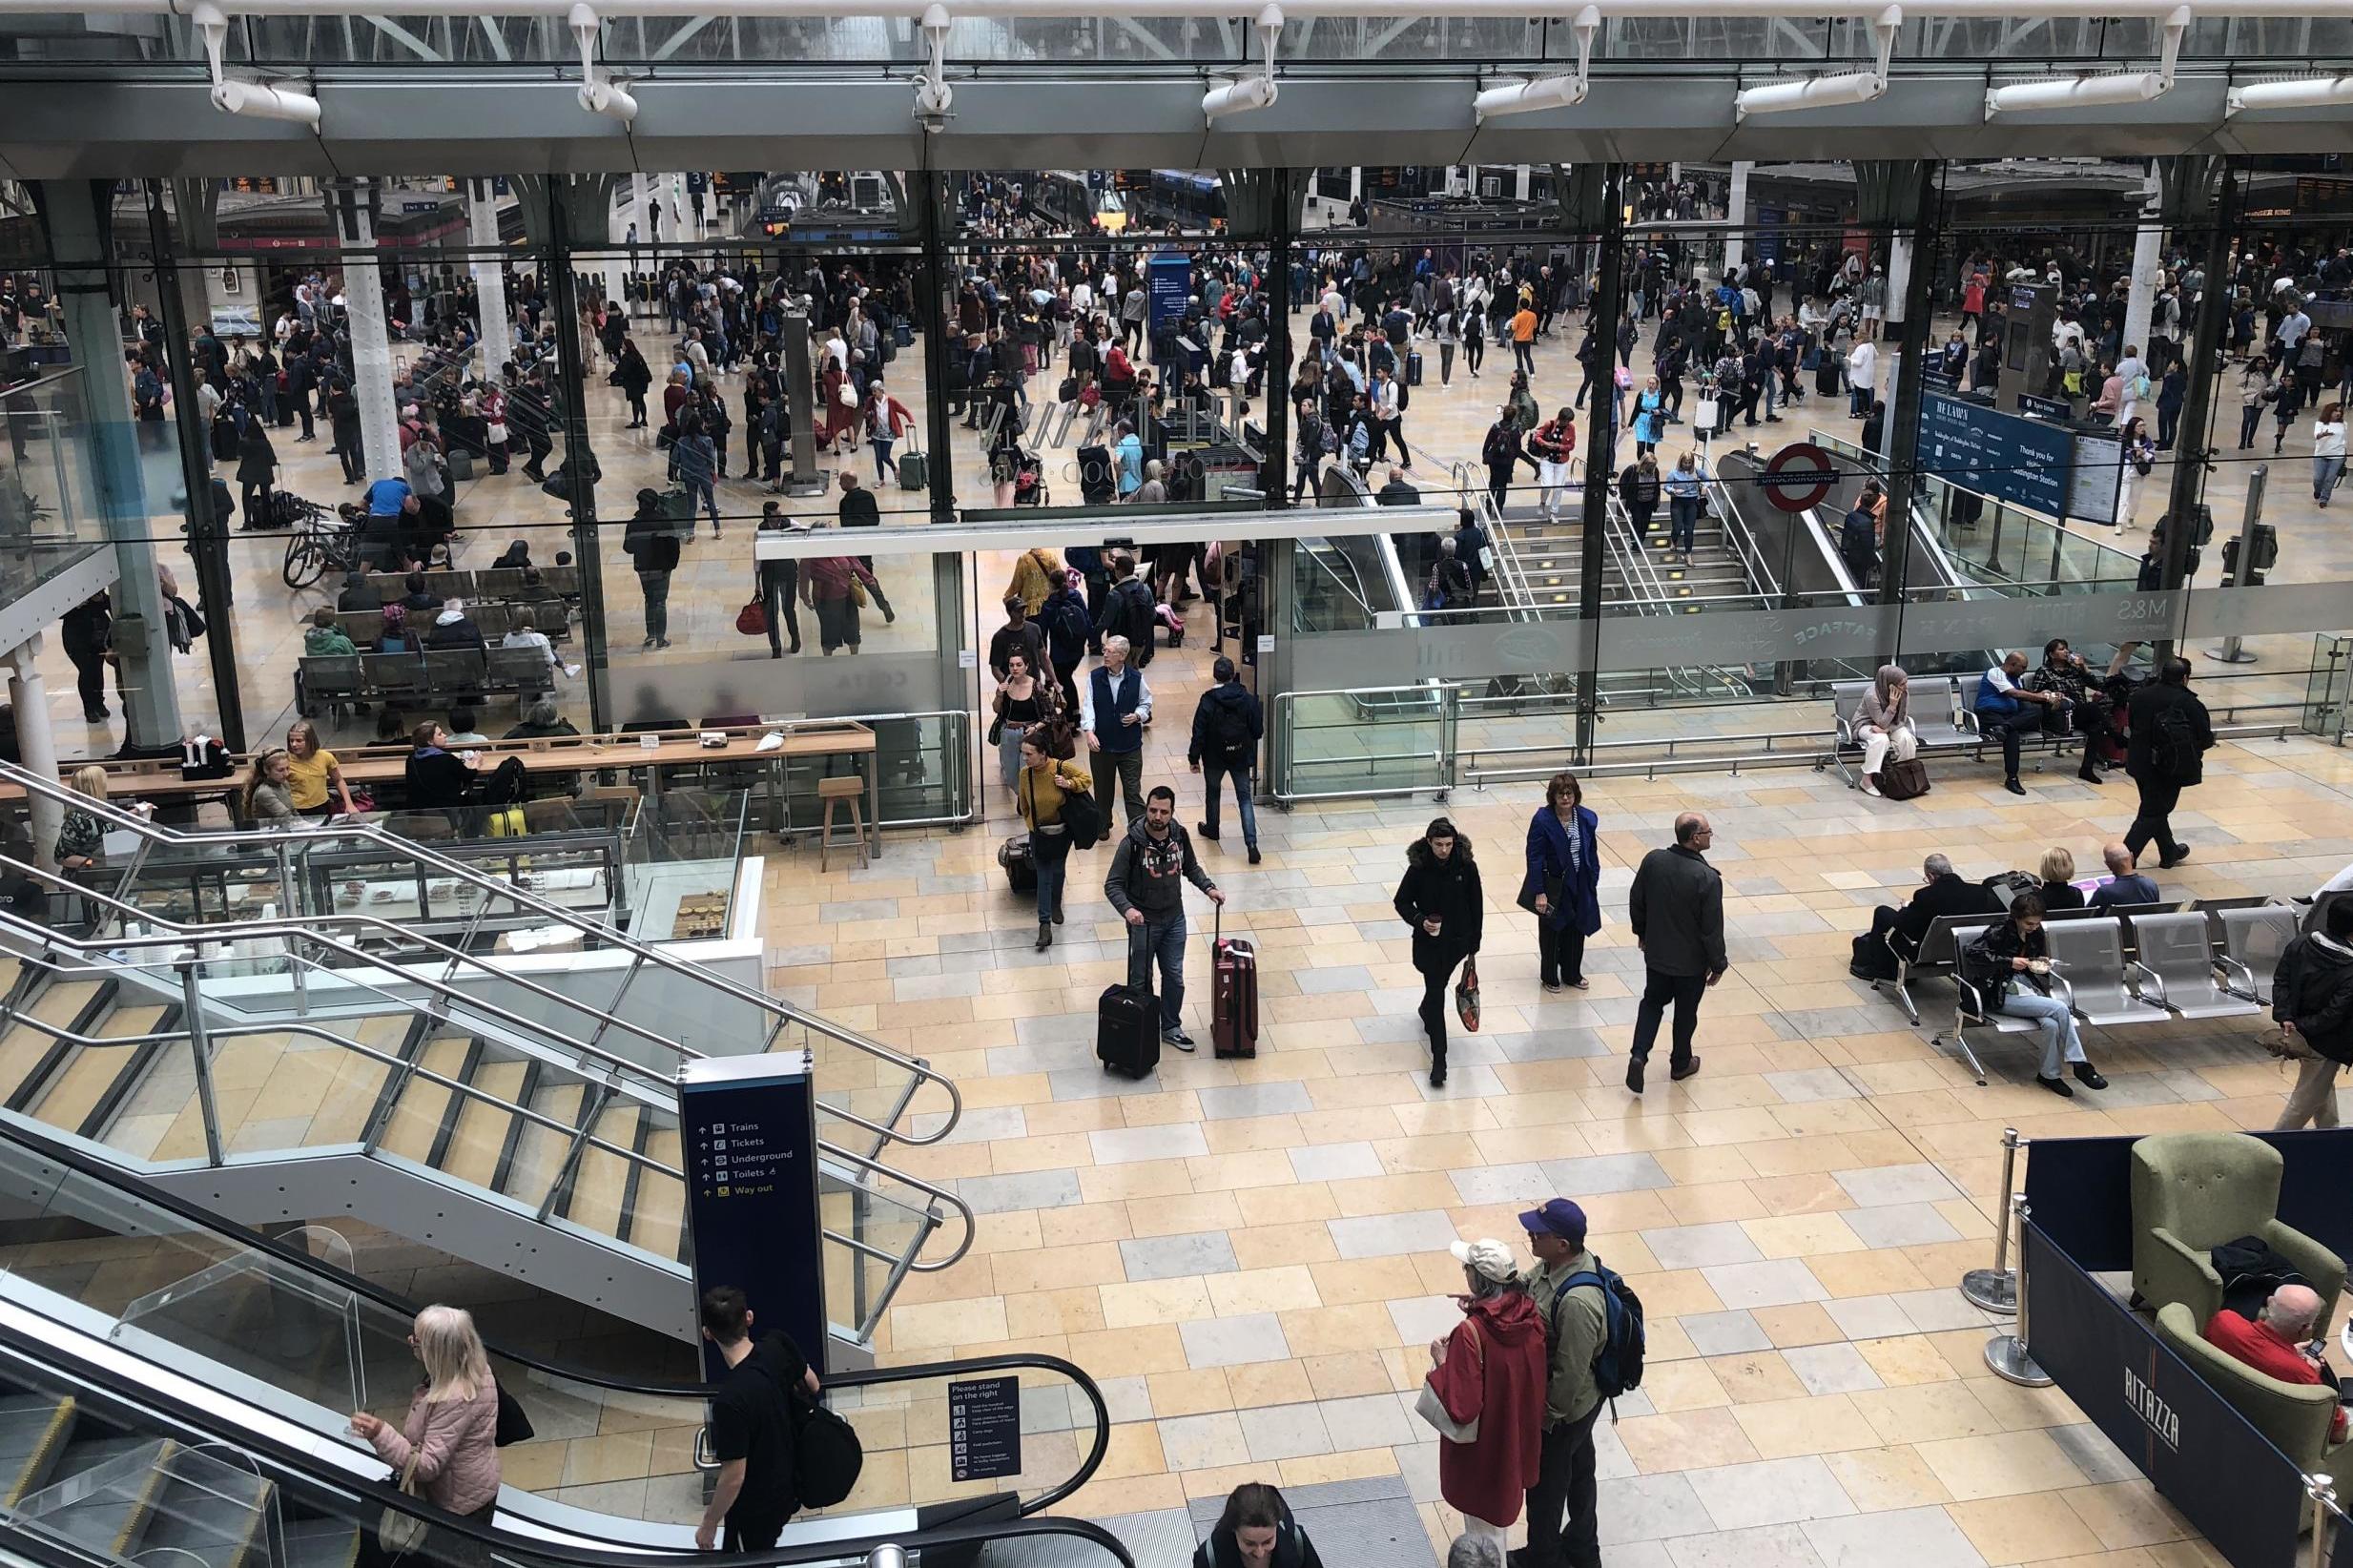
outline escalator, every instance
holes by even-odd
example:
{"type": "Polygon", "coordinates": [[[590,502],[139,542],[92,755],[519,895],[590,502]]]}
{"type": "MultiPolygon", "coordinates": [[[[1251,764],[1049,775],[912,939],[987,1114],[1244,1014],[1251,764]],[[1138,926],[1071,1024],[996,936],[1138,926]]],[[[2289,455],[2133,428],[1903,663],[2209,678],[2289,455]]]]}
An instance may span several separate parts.
{"type": "MultiPolygon", "coordinates": [[[[531,1419],[533,1437],[500,1452],[504,1484],[492,1523],[474,1527],[395,1496],[381,1460],[346,1430],[352,1411],[402,1418],[418,1371],[405,1338],[416,1308],[348,1271],[346,1243],[316,1226],[275,1237],[244,1231],[180,1201],[146,1192],[64,1141],[29,1135],[0,1140],[0,1528],[144,1568],[358,1568],[362,1536],[388,1505],[431,1516],[425,1561],[480,1568],[494,1558],[533,1568],[684,1557],[708,1496],[702,1385],[617,1377],[492,1344],[492,1372],[531,1419]]],[[[799,1515],[767,1562],[836,1562],[860,1558],[877,1541],[931,1546],[963,1563],[990,1539],[1046,1526],[1087,1537],[1124,1565],[1126,1557],[1086,1526],[1033,1519],[1090,1480],[1109,1448],[1110,1423],[1102,1393],[1079,1368],[1048,1356],[1018,1354],[830,1374],[825,1398],[858,1431],[866,1459],[857,1490],[839,1508],[799,1515]],[[1009,1379],[1020,1420],[1010,1473],[961,1479],[950,1445],[950,1386],[1009,1379]]]]}
{"type": "Polygon", "coordinates": [[[829,1318],[840,1347],[867,1352],[894,1290],[910,1274],[950,1268],[971,1244],[970,1209],[950,1191],[886,1164],[887,1145],[937,1143],[954,1129],[955,1085],[915,1060],[543,897],[529,869],[509,880],[367,827],[287,835],[182,834],[0,764],[0,780],[98,815],[127,865],[77,883],[2,854],[0,866],[57,886],[86,912],[82,936],[0,911],[0,1126],[69,1134],[113,1166],[245,1224],[352,1217],[688,1341],[694,1337],[675,1079],[703,1050],[800,1051],[815,1071],[829,1318]],[[465,931],[444,933],[346,907],[347,862],[359,855],[402,861],[473,895],[465,931]],[[576,940],[554,963],[476,949],[469,933],[507,913],[576,940]]]}

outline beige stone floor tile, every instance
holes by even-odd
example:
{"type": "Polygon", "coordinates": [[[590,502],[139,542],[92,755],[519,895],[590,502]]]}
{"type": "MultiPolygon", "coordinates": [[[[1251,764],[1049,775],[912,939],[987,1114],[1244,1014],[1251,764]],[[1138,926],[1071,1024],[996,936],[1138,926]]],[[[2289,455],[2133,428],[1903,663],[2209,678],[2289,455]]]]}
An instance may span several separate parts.
{"type": "Polygon", "coordinates": [[[1709,1362],[1697,1360],[1674,1360],[1656,1365],[1646,1365],[1643,1389],[1655,1410],[1667,1413],[1730,1406],[1732,1400],[1709,1362]]]}
{"type": "Polygon", "coordinates": [[[1712,1312],[1723,1310],[1723,1304],[1700,1269],[1683,1269],[1627,1276],[1629,1284],[1635,1286],[1644,1304],[1646,1315],[1674,1316],[1712,1312]]]}
{"type": "Polygon", "coordinates": [[[1396,1299],[1419,1293],[1420,1276],[1414,1259],[1393,1256],[1310,1264],[1310,1271],[1323,1303],[1332,1306],[1396,1299]]]}
{"type": "Polygon", "coordinates": [[[1229,1228],[1228,1239],[1244,1270],[1289,1266],[1311,1266],[1339,1261],[1328,1226],[1311,1221],[1284,1225],[1229,1228]]]}
{"type": "Polygon", "coordinates": [[[1937,1282],[1918,1269],[1901,1253],[1889,1250],[1858,1250],[1807,1257],[1808,1269],[1835,1298],[1930,1289],[1937,1282]]]}
{"type": "Polygon", "coordinates": [[[1303,1366],[1296,1360],[1253,1363],[1227,1368],[1228,1386],[1237,1410],[1304,1403],[1312,1397],[1312,1388],[1303,1366]]]}
{"type": "Polygon", "coordinates": [[[1362,1351],[1304,1357],[1301,1363],[1308,1375],[1315,1398],[1325,1400],[1365,1396],[1392,1392],[1391,1378],[1379,1353],[1362,1351]]]}
{"type": "Polygon", "coordinates": [[[1891,1388],[1958,1379],[1956,1370],[1937,1347],[1922,1336],[1897,1336],[1859,1342],[1856,1348],[1881,1380],[1891,1388]]]}
{"type": "Polygon", "coordinates": [[[1751,1316],[1775,1348],[1784,1349],[1841,1342],[1846,1336],[1820,1304],[1806,1302],[1776,1307],[1752,1309],[1751,1316]]]}
{"type": "Polygon", "coordinates": [[[1100,1287],[1105,1326],[1113,1330],[1187,1322],[1215,1315],[1205,1280],[1197,1275],[1152,1281],[1112,1284],[1100,1287]]]}
{"type": "Polygon", "coordinates": [[[2081,1483],[2082,1477],[2063,1450],[2039,1430],[1959,1437],[1914,1444],[1921,1456],[1957,1500],[1971,1500],[2061,1489],[2081,1483]]]}
{"type": "Polygon", "coordinates": [[[1189,1366],[1179,1332],[1172,1323],[1140,1328],[1115,1328],[1094,1332],[1074,1333],[1068,1337],[1068,1357],[1083,1367],[1117,1366],[1125,1376],[1188,1370],[1189,1366]]]}
{"type": "Polygon", "coordinates": [[[1169,1194],[1138,1201],[1127,1206],[1128,1223],[1134,1237],[1142,1238],[1234,1229],[1244,1226],[1241,1209],[1234,1194],[1228,1191],[1169,1194]]]}
{"type": "Polygon", "coordinates": [[[1886,1512],[1951,1502],[1952,1498],[1915,1450],[1906,1445],[1843,1451],[1824,1455],[1824,1461],[1847,1496],[1864,1512],[1886,1512]]]}
{"type": "Polygon", "coordinates": [[[1826,1395],[1737,1406],[1733,1413],[1763,1458],[1779,1458],[1880,1446],[1881,1440],[1847,1395],[1826,1395]]]}
{"type": "Polygon", "coordinates": [[[1304,1356],[1335,1354],[1371,1348],[1385,1349],[1402,1344],[1393,1320],[1383,1303],[1355,1304],[1282,1311],[1276,1315],[1293,1353],[1304,1356]]]}
{"type": "Polygon", "coordinates": [[[1989,1563],[2022,1563],[2095,1554],[2103,1544],[2067,1505],[2061,1494],[2048,1493],[1950,1504],[1945,1510],[1989,1563]]]}
{"type": "Polygon", "coordinates": [[[1885,1442],[1917,1444],[1988,1434],[2004,1430],[2003,1423],[1977,1399],[1972,1392],[1976,1386],[1950,1379],[1859,1392],[1847,1395],[1885,1442]]]}
{"type": "Polygon", "coordinates": [[[1207,1282],[1214,1315],[1227,1317],[1256,1313],[1313,1309],[1322,1306],[1312,1276],[1304,1264],[1208,1275],[1207,1282]]]}
{"type": "Polygon", "coordinates": [[[1238,1191],[1232,1196],[1246,1226],[1256,1227],[1328,1220],[1342,1215],[1327,1183],[1309,1183],[1238,1191]]]}
{"type": "Polygon", "coordinates": [[[2132,1480],[2074,1488],[2061,1493],[2070,1507],[2089,1527],[2103,1546],[2113,1549],[2144,1546],[2176,1540],[2195,1534],[2173,1507],[2157,1496],[2146,1480],[2136,1477],[2132,1480]]]}
{"type": "Polygon", "coordinates": [[[1034,1251],[997,1254],[992,1260],[994,1277],[1002,1293],[1010,1294],[1063,1288],[1125,1282],[1126,1275],[1119,1248],[1112,1242],[1098,1242],[1038,1249],[1034,1251]]]}
{"type": "Polygon", "coordinates": [[[1866,1245],[1835,1211],[1748,1219],[1741,1227],[1765,1258],[1788,1258],[1861,1252],[1866,1245]]]}
{"type": "Polygon", "coordinates": [[[1625,1418],[1613,1428],[1640,1473],[1648,1474],[1751,1462],[1761,1457],[1729,1409],[1714,1408],[1625,1418]]]}
{"type": "Polygon", "coordinates": [[[1127,1210],[1124,1204],[1113,1203],[1077,1206],[1031,1213],[1030,1218],[1037,1234],[1036,1245],[1051,1248],[1126,1239],[1132,1235],[1127,1210]]]}
{"type": "Polygon", "coordinates": [[[1296,1487],[1393,1475],[1399,1472],[1395,1455],[1390,1448],[1375,1448],[1285,1459],[1277,1462],[1277,1481],[1283,1487],[1296,1487]]]}
{"type": "Polygon", "coordinates": [[[1736,1405],[1806,1397],[1807,1391],[1785,1359],[1775,1351],[1739,1352],[1716,1357],[1711,1364],[1718,1380],[1736,1405]]]}
{"type": "Polygon", "coordinates": [[[1002,1298],[1008,1333],[1014,1336],[1064,1335],[1102,1330],[1107,1327],[1100,1291],[1092,1287],[1075,1287],[1070,1289],[1008,1295],[1002,1298]]]}

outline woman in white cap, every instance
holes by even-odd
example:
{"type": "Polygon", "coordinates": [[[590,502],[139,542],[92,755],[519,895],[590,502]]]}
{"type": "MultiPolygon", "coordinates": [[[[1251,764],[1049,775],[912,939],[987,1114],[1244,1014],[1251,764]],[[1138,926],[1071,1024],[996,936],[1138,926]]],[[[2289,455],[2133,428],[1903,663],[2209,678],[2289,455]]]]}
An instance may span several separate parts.
{"type": "Polygon", "coordinates": [[[1431,1343],[1432,1366],[1416,1409],[1440,1433],[1439,1479],[1442,1499],[1464,1516],[1466,1533],[1500,1538],[1520,1515],[1526,1492],[1538,1482],[1549,1369],[1545,1325],[1508,1248],[1495,1240],[1452,1243],[1451,1250],[1465,1271],[1464,1317],[1447,1338],[1431,1343]]]}

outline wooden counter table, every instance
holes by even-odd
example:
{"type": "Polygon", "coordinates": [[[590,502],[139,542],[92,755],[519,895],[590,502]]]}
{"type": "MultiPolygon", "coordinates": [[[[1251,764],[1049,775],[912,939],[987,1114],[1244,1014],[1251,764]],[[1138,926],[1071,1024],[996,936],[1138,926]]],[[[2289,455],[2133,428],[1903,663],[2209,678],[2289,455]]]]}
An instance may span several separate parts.
{"type": "MultiPolygon", "coordinates": [[[[694,731],[509,740],[456,749],[477,757],[477,777],[485,777],[509,756],[520,759],[531,778],[551,777],[605,770],[646,769],[649,793],[660,794],[665,770],[733,763],[763,765],[768,780],[772,822],[785,827],[785,764],[797,759],[840,755],[857,756],[866,781],[869,856],[880,856],[879,772],[876,732],[863,722],[821,719],[726,729],[727,744],[706,748],[694,731]],[[781,740],[763,749],[762,741],[773,734],[781,740]]],[[[137,799],[164,803],[189,803],[229,794],[239,787],[248,760],[241,757],[230,777],[182,779],[175,758],[105,763],[112,800],[118,804],[137,799]]],[[[354,788],[402,783],[410,747],[355,748],[336,753],[344,781],[354,788]]],[[[22,788],[0,782],[0,803],[22,801],[22,788]]]]}

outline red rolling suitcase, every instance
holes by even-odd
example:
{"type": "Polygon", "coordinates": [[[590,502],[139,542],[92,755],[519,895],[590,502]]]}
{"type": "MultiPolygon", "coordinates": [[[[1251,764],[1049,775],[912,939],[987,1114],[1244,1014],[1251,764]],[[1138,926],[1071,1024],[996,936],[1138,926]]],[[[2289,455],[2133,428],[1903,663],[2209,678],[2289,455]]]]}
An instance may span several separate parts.
{"type": "Polygon", "coordinates": [[[1242,939],[1222,939],[1222,905],[1213,927],[1213,998],[1211,1025],[1213,1055],[1217,1058],[1255,1058],[1258,1027],[1258,980],[1253,943],[1242,939]]]}

